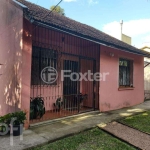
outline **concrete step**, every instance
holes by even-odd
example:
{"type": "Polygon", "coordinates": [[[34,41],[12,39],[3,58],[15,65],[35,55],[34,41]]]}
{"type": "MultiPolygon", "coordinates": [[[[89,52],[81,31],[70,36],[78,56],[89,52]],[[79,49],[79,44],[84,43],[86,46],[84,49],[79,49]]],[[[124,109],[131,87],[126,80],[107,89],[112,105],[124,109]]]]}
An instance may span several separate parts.
{"type": "Polygon", "coordinates": [[[56,119],[49,120],[36,123],[30,124],[29,130],[30,129],[31,129],[42,126],[55,123],[58,122],[59,122],[71,119],[74,120],[72,119],[77,119],[84,116],[85,117],[92,117],[97,114],[101,112],[99,110],[97,111],[92,111],[88,112],[75,115],[65,117],[56,119]]]}

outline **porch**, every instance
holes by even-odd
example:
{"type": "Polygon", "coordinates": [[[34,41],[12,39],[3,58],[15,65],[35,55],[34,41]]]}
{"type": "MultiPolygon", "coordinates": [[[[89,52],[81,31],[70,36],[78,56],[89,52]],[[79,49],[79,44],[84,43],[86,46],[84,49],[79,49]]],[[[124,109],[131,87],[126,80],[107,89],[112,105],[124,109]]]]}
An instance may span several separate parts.
{"type": "Polygon", "coordinates": [[[91,76],[92,81],[80,80],[80,73],[84,74],[89,72],[92,74],[99,71],[99,45],[80,38],[56,31],[41,27],[37,27],[33,32],[32,45],[32,54],[31,77],[31,92],[30,97],[34,99],[39,96],[43,97],[44,101],[45,113],[41,118],[39,117],[30,119],[30,124],[43,121],[55,119],[78,114],[99,109],[99,83],[93,80],[93,76],[91,76]],[[57,74],[53,75],[53,78],[58,78],[51,84],[51,76],[54,72],[56,69],[57,74]],[[64,74],[65,76],[62,80],[62,71],[65,70],[64,74]],[[59,100],[60,104],[56,104],[59,100]],[[50,70],[53,68],[55,70],[50,70]],[[69,76],[71,75],[72,79],[69,76]]]}

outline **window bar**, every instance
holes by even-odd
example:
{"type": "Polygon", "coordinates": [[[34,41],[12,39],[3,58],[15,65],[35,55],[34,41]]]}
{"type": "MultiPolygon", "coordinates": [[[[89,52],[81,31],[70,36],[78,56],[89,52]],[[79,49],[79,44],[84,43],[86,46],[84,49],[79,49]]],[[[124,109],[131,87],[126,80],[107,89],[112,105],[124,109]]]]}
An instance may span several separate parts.
{"type": "MultiPolygon", "coordinates": [[[[95,112],[95,98],[96,98],[96,95],[95,95],[95,90],[94,90],[96,85],[96,81],[95,80],[93,80],[93,108],[95,112]]],[[[95,74],[96,73],[96,60],[93,61],[93,72],[95,74]]],[[[94,79],[94,78],[93,78],[94,79]]]]}
{"type": "MultiPolygon", "coordinates": [[[[59,77],[60,77],[59,67],[58,66],[59,66],[58,61],[62,61],[59,59],[59,60],[57,59],[57,62],[56,62],[56,59],[54,58],[54,62],[56,62],[56,64],[54,63],[54,65],[58,73],[58,79],[56,80],[56,83],[58,87],[58,93],[57,93],[57,97],[60,97],[62,102],[62,97],[60,96],[59,89],[61,87],[59,86],[59,77]],[[58,65],[56,65],[57,63],[58,65]],[[56,66],[57,66],[57,67],[56,66]]],[[[58,44],[60,48],[60,32],[58,33],[58,38],[59,40],[58,41],[59,44],[58,44]]],[[[56,53],[57,55],[56,56],[58,58],[58,56],[60,54],[56,53]]],[[[57,52],[59,52],[60,49],[59,48],[57,52]]],[[[61,109],[62,110],[62,108],[61,109]]],[[[55,57],[55,56],[54,56],[55,57]]],[[[62,107],[62,106],[61,106],[62,107]]]]}
{"type": "MultiPolygon", "coordinates": [[[[77,95],[78,108],[78,114],[80,111],[80,105],[79,101],[80,101],[79,97],[80,93],[80,81],[78,79],[77,84],[77,93],[78,97],[77,95]]],[[[81,60],[79,56],[79,61],[77,65],[78,65],[78,70],[77,68],[78,71],[77,72],[79,73],[81,69],[80,67],[81,65],[81,60]]]]}
{"type": "MultiPolygon", "coordinates": [[[[63,100],[66,99],[65,93],[64,84],[65,78],[64,81],[61,81],[62,85],[62,89],[61,89],[63,96],[63,100]]],[[[63,108],[66,112],[66,100],[65,103],[63,104],[63,108]]],[[[63,68],[65,71],[65,60],[63,60],[63,68]]],[[[65,116],[65,111],[64,114],[65,116]]]]}
{"type": "MultiPolygon", "coordinates": [[[[73,95],[72,86],[71,88],[72,83],[71,79],[68,78],[69,84],[69,93],[68,93],[70,96],[70,113],[72,113],[73,109],[73,99],[72,101],[73,97],[73,95]]],[[[73,61],[69,60],[69,71],[70,69],[72,73],[72,62],[73,61]]],[[[69,44],[68,46],[68,52],[69,50],[69,44]]],[[[67,40],[69,41],[69,39],[67,40]]],[[[68,43],[69,43],[70,42],[68,42],[68,43]]]]}
{"type": "MultiPolygon", "coordinates": [[[[73,81],[72,85],[73,83],[72,88],[72,89],[74,93],[72,94],[74,94],[73,98],[74,102],[74,106],[75,108],[73,112],[74,114],[77,107],[76,96],[77,94],[75,89],[76,85],[76,81],[73,81]]],[[[73,67],[73,72],[77,72],[76,69],[76,62],[75,61],[72,65],[73,67]]]]}
{"type": "MultiPolygon", "coordinates": [[[[70,86],[70,82],[69,78],[67,78],[68,82],[68,86],[69,85],[67,88],[68,90],[67,94],[69,95],[69,108],[71,112],[71,97],[70,99],[71,95],[70,91],[71,93],[70,86]]],[[[70,60],[68,60],[69,65],[68,66],[67,70],[70,70],[70,60]]]]}
{"type": "MultiPolygon", "coordinates": [[[[70,81],[71,83],[70,84],[71,88],[72,100],[71,98],[72,103],[71,101],[72,107],[72,114],[74,113],[75,107],[74,109],[75,106],[74,101],[75,97],[74,99],[76,93],[75,92],[73,88],[74,84],[75,81],[70,81]]],[[[71,71],[72,73],[75,72],[74,69],[74,63],[75,62],[71,61],[71,71]]]]}
{"type": "MultiPolygon", "coordinates": [[[[67,102],[66,105],[67,103],[66,111],[68,109],[69,105],[69,101],[68,90],[66,85],[68,85],[68,78],[65,78],[64,82],[65,81],[64,83],[65,87],[64,87],[66,98],[67,96],[67,102]],[[66,82],[66,83],[65,84],[65,82],[66,82]]],[[[65,69],[66,71],[68,69],[68,65],[66,64],[69,64],[68,60],[65,60],[65,69]]]]}

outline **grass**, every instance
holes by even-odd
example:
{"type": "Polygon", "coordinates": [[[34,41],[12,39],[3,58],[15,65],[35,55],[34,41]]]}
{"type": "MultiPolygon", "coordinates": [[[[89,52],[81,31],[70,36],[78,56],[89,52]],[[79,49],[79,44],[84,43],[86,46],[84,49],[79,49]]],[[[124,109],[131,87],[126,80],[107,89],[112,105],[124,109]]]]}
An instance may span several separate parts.
{"type": "Polygon", "coordinates": [[[150,111],[148,111],[143,113],[142,113],[138,115],[133,116],[125,118],[125,119],[118,121],[121,122],[134,128],[145,132],[150,133],[150,111]]]}
{"type": "Polygon", "coordinates": [[[73,136],[62,139],[52,143],[48,144],[44,146],[30,149],[31,150],[67,150],[111,150],[109,149],[116,150],[134,150],[136,149],[119,140],[104,132],[98,128],[97,128],[77,134],[73,136]]]}

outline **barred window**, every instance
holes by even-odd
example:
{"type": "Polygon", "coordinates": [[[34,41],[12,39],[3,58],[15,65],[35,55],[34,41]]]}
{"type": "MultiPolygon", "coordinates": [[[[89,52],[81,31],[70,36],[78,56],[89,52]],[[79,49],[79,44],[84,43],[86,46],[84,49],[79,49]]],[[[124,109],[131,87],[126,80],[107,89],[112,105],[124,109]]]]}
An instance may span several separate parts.
{"type": "MultiPolygon", "coordinates": [[[[31,69],[32,67],[31,74],[31,85],[43,85],[48,84],[44,82],[41,77],[41,72],[44,68],[48,67],[52,67],[56,69],[57,55],[57,51],[55,50],[44,48],[37,47],[33,46],[32,51],[32,65],[31,69]]],[[[57,82],[53,83],[56,84],[56,83],[57,82]]],[[[48,75],[48,72],[47,73],[48,75]]]]}
{"type": "Polygon", "coordinates": [[[128,87],[133,87],[133,61],[131,60],[120,58],[119,61],[119,86],[128,87]]]}

